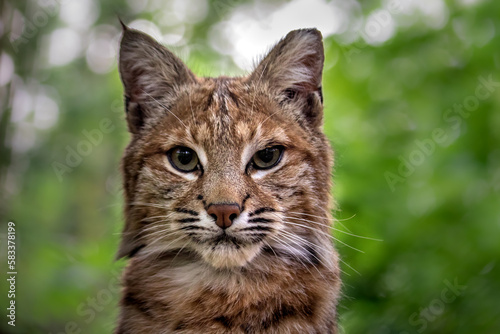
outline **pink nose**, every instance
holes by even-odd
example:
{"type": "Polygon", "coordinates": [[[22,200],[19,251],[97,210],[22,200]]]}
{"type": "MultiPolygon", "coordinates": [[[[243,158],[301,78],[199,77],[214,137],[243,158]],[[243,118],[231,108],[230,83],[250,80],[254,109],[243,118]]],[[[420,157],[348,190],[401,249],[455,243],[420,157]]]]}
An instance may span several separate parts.
{"type": "Polygon", "coordinates": [[[235,204],[213,204],[208,207],[207,213],[212,217],[213,217],[216,223],[220,228],[225,229],[231,226],[234,220],[238,217],[241,212],[239,206],[235,204]]]}

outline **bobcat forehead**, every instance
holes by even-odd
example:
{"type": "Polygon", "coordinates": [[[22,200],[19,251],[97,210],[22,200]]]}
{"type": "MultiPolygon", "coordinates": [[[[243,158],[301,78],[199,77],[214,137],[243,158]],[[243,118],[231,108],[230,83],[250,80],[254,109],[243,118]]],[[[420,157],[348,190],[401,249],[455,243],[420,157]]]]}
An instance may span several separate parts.
{"type": "Polygon", "coordinates": [[[126,97],[126,114],[131,140],[124,154],[122,166],[123,170],[126,220],[118,256],[130,258],[123,276],[123,295],[117,334],[136,333],[337,333],[336,308],[340,286],[338,258],[329,236],[331,223],[330,198],[332,155],[328,141],[322,131],[323,112],[321,82],[324,54],[321,34],[315,29],[293,30],[271,50],[247,77],[197,78],[182,61],[147,35],[124,26],[120,50],[120,73],[126,97]]]}

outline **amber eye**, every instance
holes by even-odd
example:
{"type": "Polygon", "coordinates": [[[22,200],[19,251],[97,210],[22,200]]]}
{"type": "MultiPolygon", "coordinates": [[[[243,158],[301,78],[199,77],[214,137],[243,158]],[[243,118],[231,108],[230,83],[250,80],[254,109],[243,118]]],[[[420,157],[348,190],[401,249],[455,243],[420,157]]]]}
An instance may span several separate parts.
{"type": "Polygon", "coordinates": [[[195,171],[199,165],[199,160],[196,153],[191,149],[186,147],[178,146],[180,147],[175,147],[167,152],[167,155],[172,166],[178,170],[186,173],[195,171]]]}
{"type": "Polygon", "coordinates": [[[256,152],[252,158],[252,162],[255,168],[263,170],[264,169],[269,169],[277,165],[280,161],[284,150],[283,146],[272,146],[256,152]]]}

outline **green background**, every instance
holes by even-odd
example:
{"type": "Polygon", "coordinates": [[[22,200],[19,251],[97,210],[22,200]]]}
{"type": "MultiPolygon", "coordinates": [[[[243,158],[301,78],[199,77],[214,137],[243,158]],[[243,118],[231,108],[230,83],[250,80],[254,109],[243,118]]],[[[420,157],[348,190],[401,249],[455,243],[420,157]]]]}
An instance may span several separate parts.
{"type": "MultiPolygon", "coordinates": [[[[336,150],[334,193],[339,205],[334,235],[343,260],[343,298],[339,307],[341,327],[345,333],[500,333],[500,1],[468,1],[443,1],[448,17],[440,26],[429,25],[424,14],[426,7],[433,15],[431,1],[421,1],[422,11],[398,18],[395,34],[383,43],[372,45],[337,34],[325,38],[326,61],[324,74],[325,130],[336,150]],[[351,236],[341,231],[381,240],[375,241],[351,236]]],[[[68,25],[60,16],[57,0],[43,23],[39,16],[43,1],[1,1],[0,45],[3,59],[0,77],[9,77],[9,58],[13,62],[14,74],[0,86],[1,185],[0,222],[1,249],[0,254],[0,333],[111,333],[117,312],[118,291],[117,278],[125,262],[114,262],[122,221],[122,203],[119,168],[120,157],[129,137],[124,119],[121,84],[115,62],[101,70],[92,69],[89,44],[97,30],[119,33],[118,15],[126,22],[141,19],[153,21],[165,35],[171,29],[158,17],[158,11],[144,9],[134,12],[130,1],[93,2],[96,16],[79,30],[82,52],[64,65],[51,64],[46,53],[53,32],[68,25]],[[16,223],[17,249],[16,328],[7,327],[6,238],[8,220],[16,223]],[[58,176],[53,163],[65,164],[69,150],[89,151],[58,176]],[[95,144],[85,147],[85,131],[103,135],[95,144]],[[14,39],[10,27],[24,26],[24,41],[14,39]],[[56,105],[56,116],[43,108],[56,105]],[[32,31],[26,24],[40,19],[32,31]]],[[[186,25],[189,29],[184,42],[195,46],[184,59],[198,75],[243,74],[228,55],[220,55],[208,43],[210,28],[250,2],[233,0],[210,0],[204,17],[186,25]]],[[[358,15],[365,18],[376,9],[387,8],[389,1],[361,1],[358,15]]],[[[274,0],[268,10],[279,10],[283,2],[274,0]]],[[[117,45],[117,39],[109,39],[105,46],[117,45]]],[[[94,45],[97,54],[108,49],[94,45]]],[[[75,45],[62,45],[70,50],[75,45]]]]}

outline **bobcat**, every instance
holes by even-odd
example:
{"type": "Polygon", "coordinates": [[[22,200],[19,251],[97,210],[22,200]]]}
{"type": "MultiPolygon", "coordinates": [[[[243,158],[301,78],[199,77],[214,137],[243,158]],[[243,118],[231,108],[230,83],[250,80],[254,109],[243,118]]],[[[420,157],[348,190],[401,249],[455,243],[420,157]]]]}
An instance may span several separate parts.
{"type": "Polygon", "coordinates": [[[131,139],[123,158],[125,205],[125,224],[118,256],[130,258],[122,279],[123,289],[117,334],[134,333],[337,333],[337,305],[340,287],[339,259],[331,241],[331,175],[333,156],[327,139],[322,131],[323,101],[321,83],[324,55],[321,33],[315,29],[293,30],[273,48],[250,75],[243,77],[198,78],[190,71],[183,62],[149,36],[124,25],[120,51],[119,69],[125,92],[126,116],[131,139]]]}

